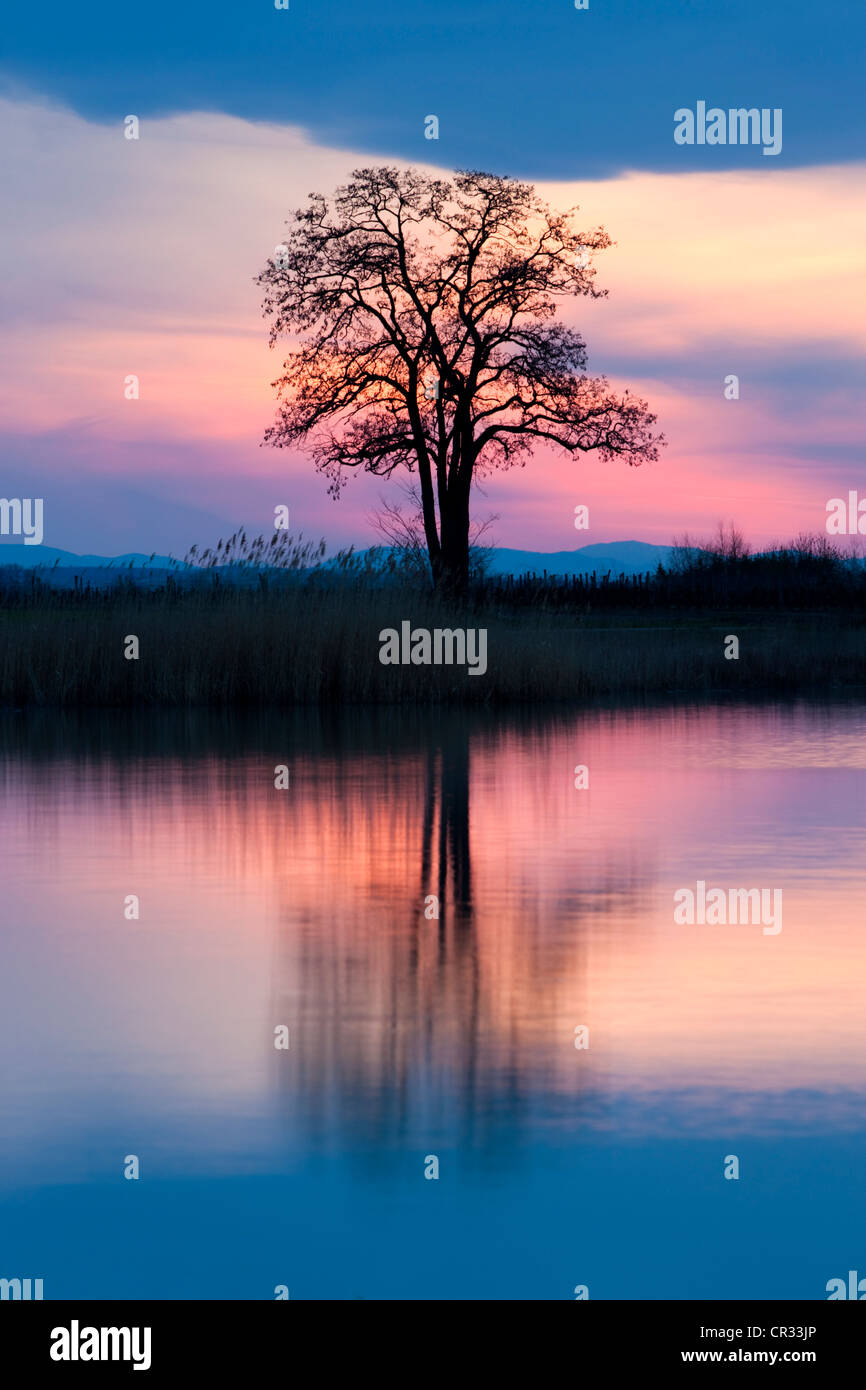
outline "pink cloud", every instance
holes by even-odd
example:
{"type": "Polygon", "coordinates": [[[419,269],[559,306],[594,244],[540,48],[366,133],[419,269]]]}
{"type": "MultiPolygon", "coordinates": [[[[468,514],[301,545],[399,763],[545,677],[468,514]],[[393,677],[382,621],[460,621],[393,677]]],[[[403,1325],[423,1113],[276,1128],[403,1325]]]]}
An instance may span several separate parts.
{"type": "MultiPolygon", "coordinates": [[[[138,544],[147,550],[177,542],[169,509],[179,501],[231,527],[283,501],[294,503],[308,533],[370,540],[366,519],[386,484],[359,478],[336,509],[306,459],[257,447],[274,411],[271,385],[282,360],[268,349],[254,276],[281,236],[285,215],[315,189],[329,190],[363,159],[348,152],[317,147],[298,129],[254,124],[214,113],[143,122],[140,141],[45,104],[6,101],[3,177],[15,210],[2,236],[5,264],[15,267],[0,291],[5,312],[3,410],[19,469],[35,468],[44,480],[50,542],[76,548],[78,537],[51,526],[52,477],[57,500],[74,479],[91,497],[107,550],[129,536],[120,495],[128,488],[148,491],[156,510],[138,544]],[[140,399],[124,400],[124,379],[139,377],[140,399]],[[158,499],[167,509],[161,536],[158,499]]],[[[592,184],[544,186],[558,204],[580,203],[586,226],[604,223],[618,244],[599,259],[599,280],[612,291],[608,300],[567,311],[588,339],[591,367],[649,399],[671,444],[658,464],[637,470],[541,450],[525,470],[486,479],[476,508],[501,513],[495,536],[504,544],[548,550],[631,536],[665,542],[678,532],[706,533],[721,518],[735,517],[755,541],[823,527],[825,500],[857,484],[852,472],[862,433],[847,385],[809,380],[815,349],[861,371],[866,344],[862,209],[866,165],[771,173],[635,174],[592,184]],[[591,531],[573,530],[576,504],[590,506],[591,531]],[[740,377],[740,400],[724,400],[724,377],[740,377]],[[789,408],[792,391],[807,410],[789,408]]]]}

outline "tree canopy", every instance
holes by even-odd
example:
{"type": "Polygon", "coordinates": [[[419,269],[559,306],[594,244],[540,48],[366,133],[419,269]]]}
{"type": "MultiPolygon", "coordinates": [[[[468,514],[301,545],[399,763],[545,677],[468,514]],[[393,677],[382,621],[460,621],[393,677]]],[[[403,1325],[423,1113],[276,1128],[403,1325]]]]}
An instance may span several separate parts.
{"type": "Polygon", "coordinates": [[[348,468],[388,477],[401,468],[417,475],[426,541],[434,580],[441,587],[463,588],[468,568],[470,497],[473,479],[488,470],[522,464],[540,441],[574,454],[591,451],[635,465],[657,458],[663,439],[645,402],[587,373],[587,347],[580,333],[556,319],[561,302],[577,296],[600,297],[593,256],[613,244],[604,229],[576,230],[574,209],[554,211],[526,183],[481,172],[462,172],[445,179],[415,169],[361,168],[330,197],[315,194],[290,218],[288,236],[259,276],[272,345],[285,336],[292,341],[277,388],[279,409],[264,441],[277,446],[305,445],[337,496],[348,468]]]}

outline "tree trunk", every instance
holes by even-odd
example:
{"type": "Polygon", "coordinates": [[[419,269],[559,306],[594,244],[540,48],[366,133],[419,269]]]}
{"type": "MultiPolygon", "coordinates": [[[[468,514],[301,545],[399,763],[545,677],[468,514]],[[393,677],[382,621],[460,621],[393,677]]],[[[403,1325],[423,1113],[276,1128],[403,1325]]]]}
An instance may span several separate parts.
{"type": "Polygon", "coordinates": [[[437,591],[450,598],[461,599],[467,595],[469,576],[469,519],[468,500],[450,495],[445,513],[441,517],[441,547],[437,565],[434,569],[434,583],[437,591]]]}

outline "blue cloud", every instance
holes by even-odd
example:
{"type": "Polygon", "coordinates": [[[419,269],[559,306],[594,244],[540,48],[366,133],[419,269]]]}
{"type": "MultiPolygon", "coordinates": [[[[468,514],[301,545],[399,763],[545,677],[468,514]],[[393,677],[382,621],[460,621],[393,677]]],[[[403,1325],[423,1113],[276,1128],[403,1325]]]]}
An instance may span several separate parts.
{"type": "Polygon", "coordinates": [[[866,140],[860,59],[866,40],[866,9],[844,0],[825,0],[818,11],[812,0],[646,0],[589,0],[589,9],[578,12],[570,0],[547,0],[542,7],[519,0],[438,0],[419,10],[400,0],[289,0],[289,10],[278,10],[266,0],[183,7],[174,0],[150,0],[145,8],[95,0],[85,8],[51,0],[36,7],[15,6],[4,23],[5,77],[62,99],[93,120],[118,121],[126,114],[153,115],[181,110],[218,109],[251,119],[300,123],[319,141],[369,152],[541,178],[604,177],[628,168],[664,170],[752,167],[777,168],[862,158],[866,140]],[[675,146],[673,112],[702,100],[710,106],[783,108],[784,150],[770,162],[758,146],[675,146]],[[439,116],[440,140],[424,140],[424,116],[439,116]]]}

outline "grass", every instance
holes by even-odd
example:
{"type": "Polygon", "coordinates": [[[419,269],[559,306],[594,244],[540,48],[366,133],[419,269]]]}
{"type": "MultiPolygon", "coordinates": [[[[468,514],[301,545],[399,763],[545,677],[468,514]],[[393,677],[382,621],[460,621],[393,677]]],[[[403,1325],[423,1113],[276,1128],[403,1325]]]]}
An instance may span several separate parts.
{"type": "Polygon", "coordinates": [[[770,602],[758,587],[751,602],[686,604],[625,582],[616,595],[563,594],[562,586],[538,583],[533,601],[525,583],[509,595],[507,584],[484,583],[462,609],[444,608],[422,584],[392,578],[385,584],[355,575],[328,578],[293,574],[280,583],[228,583],[213,574],[191,586],[171,579],[159,588],[141,589],[126,580],[107,590],[62,590],[34,580],[0,593],[0,706],[217,707],[354,704],[495,705],[533,701],[585,701],[601,697],[866,691],[866,625],[861,595],[819,593],[823,607],[780,605],[776,575],[770,602]],[[409,619],[414,627],[486,627],[487,673],[471,677],[465,667],[381,665],[379,632],[409,619]],[[739,636],[739,660],[724,659],[725,637],[739,636]],[[139,637],[139,660],[124,658],[124,639],[139,637]]]}

